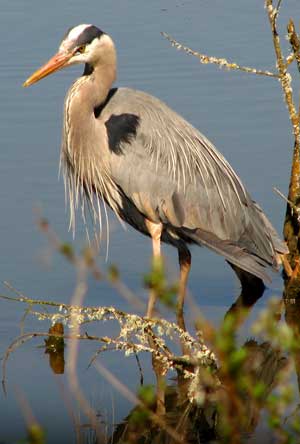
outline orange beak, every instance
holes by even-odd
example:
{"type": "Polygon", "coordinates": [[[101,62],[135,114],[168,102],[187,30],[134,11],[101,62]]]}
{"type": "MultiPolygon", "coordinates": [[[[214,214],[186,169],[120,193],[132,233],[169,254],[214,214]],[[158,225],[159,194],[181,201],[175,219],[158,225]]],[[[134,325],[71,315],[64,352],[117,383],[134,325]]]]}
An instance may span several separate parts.
{"type": "Polygon", "coordinates": [[[59,52],[53,56],[50,60],[37,70],[23,83],[23,87],[27,87],[37,82],[43,78],[55,72],[64,67],[64,66],[70,59],[73,55],[72,53],[61,53],[59,52]]]}

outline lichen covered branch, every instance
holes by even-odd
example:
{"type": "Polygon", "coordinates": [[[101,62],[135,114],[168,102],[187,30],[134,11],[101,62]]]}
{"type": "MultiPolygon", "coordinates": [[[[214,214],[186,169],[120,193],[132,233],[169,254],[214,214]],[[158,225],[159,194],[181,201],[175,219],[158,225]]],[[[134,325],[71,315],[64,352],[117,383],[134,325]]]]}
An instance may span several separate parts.
{"type": "Polygon", "coordinates": [[[176,49],[185,51],[186,53],[194,56],[198,58],[201,63],[206,64],[214,64],[219,65],[220,68],[225,68],[229,70],[237,70],[245,72],[252,74],[261,75],[269,77],[274,77],[278,79],[279,75],[269,71],[260,70],[255,68],[248,67],[242,66],[234,62],[230,62],[223,58],[218,58],[210,56],[205,55],[193,50],[190,48],[181,44],[165,32],[162,32],[161,35],[167,39],[176,49]]]}
{"type": "MultiPolygon", "coordinates": [[[[300,255],[300,248],[299,241],[300,227],[298,219],[298,211],[294,211],[294,208],[300,208],[300,125],[299,114],[296,107],[293,96],[293,92],[291,84],[292,80],[291,76],[288,71],[288,63],[283,56],[280,39],[277,29],[278,9],[273,6],[273,0],[266,0],[266,8],[272,33],[273,42],[277,63],[277,67],[280,81],[292,126],[292,130],[294,138],[294,147],[290,180],[288,198],[292,205],[288,204],[286,214],[284,225],[284,235],[290,251],[289,260],[292,269],[295,269],[297,263],[300,255]]],[[[292,49],[294,53],[294,57],[297,61],[299,67],[299,40],[295,30],[294,23],[290,21],[288,27],[288,36],[292,49]]],[[[293,273],[293,279],[299,279],[300,275],[293,273]]]]}
{"type": "MultiPolygon", "coordinates": [[[[193,338],[188,332],[184,331],[175,323],[162,319],[151,319],[132,314],[110,307],[82,307],[77,305],[63,304],[32,299],[22,295],[18,297],[11,297],[0,295],[0,298],[26,303],[31,307],[38,306],[42,307],[39,311],[30,310],[31,315],[42,321],[49,321],[53,324],[61,323],[71,328],[71,333],[62,335],[53,334],[53,336],[61,336],[72,341],[85,340],[92,340],[101,344],[101,351],[105,351],[105,346],[110,346],[115,350],[121,350],[127,356],[143,352],[152,353],[166,371],[173,370],[184,372],[186,377],[192,381],[196,374],[195,369],[199,366],[217,368],[217,363],[214,355],[203,342],[202,338],[193,338]],[[119,332],[116,338],[106,337],[96,337],[79,331],[79,327],[93,321],[117,321],[119,325],[119,332]],[[168,348],[167,340],[182,344],[191,351],[190,356],[179,356],[168,348]],[[57,309],[53,312],[41,309],[45,306],[57,309]],[[151,336],[150,344],[154,347],[149,346],[149,336],[151,336]]],[[[36,332],[23,335],[16,338],[8,348],[3,361],[3,372],[5,381],[5,369],[8,358],[13,351],[25,342],[33,338],[45,336],[49,334],[36,332]]]]}

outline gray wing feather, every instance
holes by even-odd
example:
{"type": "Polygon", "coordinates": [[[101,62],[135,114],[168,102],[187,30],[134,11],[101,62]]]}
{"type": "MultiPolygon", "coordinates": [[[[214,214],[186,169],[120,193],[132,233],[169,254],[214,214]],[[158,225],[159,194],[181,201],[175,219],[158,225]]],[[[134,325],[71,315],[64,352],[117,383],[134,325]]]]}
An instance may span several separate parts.
{"type": "MultiPolygon", "coordinates": [[[[106,107],[102,118],[108,118],[113,114],[128,112],[138,115],[141,120],[135,138],[128,143],[124,143],[121,154],[112,153],[111,165],[113,178],[127,197],[131,200],[141,213],[151,220],[163,222],[167,226],[182,228],[195,241],[202,242],[238,265],[232,258],[239,252],[246,264],[246,252],[254,257],[258,267],[267,263],[275,268],[277,264],[275,250],[286,253],[286,248],[279,238],[275,230],[257,204],[254,203],[238,177],[226,160],[205,136],[159,100],[145,93],[124,88],[120,88],[106,107]],[[209,233],[213,236],[207,236],[201,239],[200,233],[209,233]]],[[[244,269],[251,271],[245,264],[244,269]]]]}

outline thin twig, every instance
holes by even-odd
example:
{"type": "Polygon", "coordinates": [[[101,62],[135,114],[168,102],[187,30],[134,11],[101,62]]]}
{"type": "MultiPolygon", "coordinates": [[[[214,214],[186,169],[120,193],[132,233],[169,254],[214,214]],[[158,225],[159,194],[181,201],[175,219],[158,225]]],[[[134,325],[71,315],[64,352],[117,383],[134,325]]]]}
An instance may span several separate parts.
{"type": "Polygon", "coordinates": [[[46,220],[39,215],[38,220],[38,225],[42,231],[47,237],[50,244],[55,250],[64,255],[65,258],[77,267],[84,263],[90,271],[96,280],[105,280],[110,283],[112,287],[116,289],[121,297],[134,306],[139,310],[144,311],[145,305],[119,278],[113,279],[109,278],[109,273],[105,273],[100,270],[95,260],[99,247],[97,241],[85,250],[82,255],[78,255],[72,248],[65,248],[66,244],[62,242],[56,233],[51,228],[46,220]]]}
{"type": "Polygon", "coordinates": [[[31,310],[31,306],[28,306],[25,311],[20,321],[20,329],[21,335],[24,334],[25,328],[25,321],[28,315],[30,314],[31,310]]]}
{"type": "Polygon", "coordinates": [[[282,0],[278,0],[277,7],[275,9],[274,19],[275,23],[276,23],[279,13],[280,8],[281,6],[282,0]]]}
{"type": "Polygon", "coordinates": [[[161,32],[161,35],[169,41],[176,49],[185,51],[186,53],[194,56],[198,58],[202,64],[218,64],[221,68],[225,68],[231,70],[237,70],[245,72],[252,74],[261,75],[269,77],[279,78],[279,75],[269,71],[260,70],[255,68],[247,67],[239,65],[236,63],[227,61],[225,58],[218,58],[210,56],[205,55],[193,50],[190,48],[181,44],[165,32],[161,32]]]}
{"type": "Polygon", "coordinates": [[[142,387],[144,383],[144,379],[142,367],[137,353],[135,353],[135,356],[137,363],[140,375],[140,384],[142,387]]]}
{"type": "Polygon", "coordinates": [[[97,358],[102,352],[108,351],[115,350],[115,347],[111,347],[111,348],[106,344],[105,344],[101,347],[94,353],[87,366],[87,371],[90,368],[97,358]]]}
{"type": "Polygon", "coordinates": [[[297,63],[298,70],[300,73],[300,40],[296,32],[295,26],[293,21],[291,18],[290,20],[287,27],[288,34],[288,38],[293,51],[294,58],[296,59],[297,63]]]}
{"type": "Polygon", "coordinates": [[[39,436],[39,440],[34,441],[40,444],[44,444],[46,442],[45,439],[43,430],[34,415],[32,409],[28,400],[25,394],[20,387],[15,387],[15,395],[19,404],[25,421],[27,432],[28,433],[35,430],[37,436],[39,436]]]}
{"type": "MultiPolygon", "coordinates": [[[[70,311],[71,318],[71,322],[73,333],[75,336],[75,340],[71,341],[68,348],[67,361],[68,362],[67,369],[67,373],[69,386],[72,393],[79,404],[82,410],[91,423],[96,435],[97,442],[105,442],[105,433],[99,423],[97,413],[87,398],[79,382],[77,370],[77,366],[79,351],[79,342],[76,336],[80,335],[80,323],[74,311],[70,311]]],[[[87,276],[88,270],[86,261],[83,259],[79,261],[77,259],[77,284],[70,303],[77,306],[82,306],[87,290],[87,276]]]]}
{"type": "Polygon", "coordinates": [[[291,209],[295,211],[298,216],[298,219],[300,216],[300,208],[299,208],[283,194],[280,190],[275,187],[273,187],[273,190],[284,200],[290,205],[291,209]]]}
{"type": "Polygon", "coordinates": [[[145,311],[145,303],[138,298],[122,281],[118,279],[118,280],[112,282],[110,281],[111,284],[117,291],[128,303],[132,305],[132,307],[136,307],[136,309],[141,311],[145,311]]]}
{"type": "Polygon", "coordinates": [[[18,302],[25,303],[29,305],[44,305],[54,307],[58,307],[67,308],[65,309],[71,308],[71,305],[60,303],[35,299],[30,298],[23,295],[19,297],[8,296],[3,294],[0,294],[0,298],[6,300],[18,302]]]}
{"type": "Polygon", "coordinates": [[[282,0],[278,0],[277,7],[276,8],[278,14],[279,11],[281,6],[282,0]]]}
{"type": "Polygon", "coordinates": [[[14,287],[13,287],[11,283],[7,281],[2,281],[5,286],[10,290],[20,297],[23,298],[25,298],[24,294],[22,293],[14,287]]]}

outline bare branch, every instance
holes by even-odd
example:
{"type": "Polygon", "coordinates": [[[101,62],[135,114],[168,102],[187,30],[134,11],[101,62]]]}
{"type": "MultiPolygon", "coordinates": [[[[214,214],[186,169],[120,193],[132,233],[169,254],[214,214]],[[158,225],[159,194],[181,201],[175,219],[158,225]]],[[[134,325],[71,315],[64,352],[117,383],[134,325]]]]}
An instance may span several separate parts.
{"type": "Polygon", "coordinates": [[[29,298],[23,295],[23,296],[19,298],[11,297],[6,295],[0,294],[0,298],[12,301],[22,302],[31,305],[44,305],[52,307],[56,307],[59,309],[58,313],[49,313],[32,311],[30,314],[37,317],[41,320],[50,320],[52,323],[60,321],[66,323],[70,318],[72,313],[79,317],[81,325],[86,319],[95,321],[104,320],[116,320],[119,322],[129,322],[132,324],[129,329],[138,331],[142,329],[152,328],[156,327],[160,329],[162,334],[176,334],[183,338],[185,342],[198,349],[208,350],[205,346],[203,342],[195,339],[187,332],[182,330],[176,323],[168,321],[164,319],[152,319],[144,317],[118,310],[113,307],[97,307],[81,306],[41,300],[29,298]]]}
{"type": "Polygon", "coordinates": [[[286,197],[280,190],[275,187],[273,187],[273,190],[284,200],[285,200],[288,205],[290,205],[291,209],[295,211],[298,216],[298,220],[300,217],[300,208],[299,208],[288,199],[286,197]]]}
{"type": "MultiPolygon", "coordinates": [[[[105,442],[105,435],[99,423],[96,411],[86,397],[79,382],[77,370],[77,365],[79,350],[79,342],[77,337],[80,335],[80,316],[78,316],[77,311],[71,310],[70,315],[70,320],[72,328],[72,331],[75,337],[69,344],[67,358],[68,363],[67,368],[67,373],[70,390],[75,397],[80,406],[80,407],[90,421],[96,434],[97,438],[100,442],[105,442]]],[[[82,306],[87,290],[87,274],[88,270],[86,262],[83,260],[77,260],[77,284],[71,300],[74,305],[78,307],[82,306]]]]}
{"type": "Polygon", "coordinates": [[[276,23],[279,13],[280,8],[281,6],[282,0],[278,0],[277,7],[275,8],[274,21],[276,23]]]}
{"type": "MultiPolygon", "coordinates": [[[[280,81],[288,111],[290,120],[292,124],[292,130],[294,138],[294,147],[288,198],[288,203],[286,212],[286,216],[284,224],[284,235],[288,245],[290,252],[288,259],[292,268],[298,270],[296,267],[300,253],[298,245],[298,240],[300,232],[299,215],[298,209],[300,197],[300,113],[296,108],[293,97],[292,85],[292,80],[291,75],[287,72],[289,59],[285,59],[282,52],[280,39],[276,25],[276,20],[278,17],[278,7],[274,9],[273,0],[265,0],[266,8],[272,33],[273,42],[277,63],[277,67],[280,81]]],[[[291,20],[288,26],[289,39],[294,53],[294,57],[297,59],[299,40],[292,21],[291,20]]]]}
{"type": "Polygon", "coordinates": [[[278,3],[276,8],[277,12],[278,15],[281,6],[282,0],[278,0],[278,3]]]}
{"type": "Polygon", "coordinates": [[[294,23],[292,19],[290,19],[290,20],[287,27],[288,34],[288,38],[290,42],[294,54],[294,58],[295,58],[297,62],[298,70],[300,73],[300,42],[299,37],[296,32],[294,23]]]}
{"type": "MultiPolygon", "coordinates": [[[[295,105],[294,106],[291,84],[291,77],[287,70],[287,66],[284,60],[281,48],[280,41],[276,27],[275,14],[276,11],[272,4],[272,0],[266,0],[266,8],[268,13],[269,21],[271,26],[273,37],[273,41],[277,62],[278,67],[279,77],[284,93],[285,99],[288,109],[293,128],[293,131],[298,148],[300,144],[300,135],[299,120],[295,105]]],[[[295,199],[288,198],[292,201],[295,199]]]]}
{"type": "Polygon", "coordinates": [[[194,56],[198,58],[202,64],[218,64],[221,68],[225,68],[231,70],[237,70],[245,72],[252,74],[261,75],[269,77],[279,78],[279,75],[269,71],[265,71],[254,68],[242,66],[236,63],[227,61],[225,58],[218,58],[205,55],[193,50],[186,46],[185,46],[178,42],[165,32],[161,32],[161,35],[167,39],[176,49],[185,51],[186,53],[194,56]]]}

